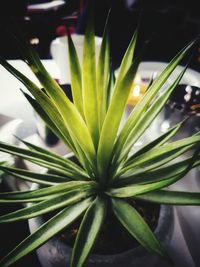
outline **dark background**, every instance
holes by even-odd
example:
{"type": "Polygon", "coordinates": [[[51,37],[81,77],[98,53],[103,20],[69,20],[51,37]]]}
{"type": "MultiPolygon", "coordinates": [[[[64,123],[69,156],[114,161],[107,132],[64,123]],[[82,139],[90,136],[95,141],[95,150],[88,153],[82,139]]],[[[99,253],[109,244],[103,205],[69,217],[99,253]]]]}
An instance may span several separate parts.
{"type": "MultiPolygon", "coordinates": [[[[138,21],[139,16],[141,16],[140,43],[141,47],[145,40],[151,40],[143,60],[164,61],[168,61],[182,48],[191,40],[199,35],[200,31],[200,11],[198,7],[198,0],[168,0],[164,1],[156,0],[91,0],[94,4],[95,15],[96,35],[101,36],[108,11],[111,7],[111,44],[114,69],[118,66],[122,56],[134,31],[138,21]]],[[[84,33],[85,18],[87,13],[87,0],[65,0],[65,5],[57,9],[45,10],[39,12],[27,11],[27,5],[35,3],[45,2],[46,1],[11,0],[1,1],[0,16],[0,32],[1,36],[0,49],[0,53],[6,58],[20,58],[15,44],[7,31],[11,31],[16,22],[26,35],[30,41],[37,37],[39,44],[34,44],[39,53],[41,58],[50,58],[49,47],[52,40],[56,37],[65,34],[65,26],[69,26],[71,32],[84,33]]],[[[199,47],[197,47],[192,61],[190,67],[197,70],[199,69],[200,55],[199,47]]]]}
{"type": "MultiPolygon", "coordinates": [[[[191,40],[199,35],[200,31],[200,12],[197,1],[192,0],[184,1],[166,0],[168,1],[144,0],[112,0],[95,0],[94,4],[96,35],[101,36],[108,11],[112,6],[111,17],[111,49],[114,69],[118,66],[122,56],[135,29],[140,13],[142,18],[141,22],[139,46],[142,46],[145,40],[150,40],[148,48],[144,56],[143,60],[161,61],[168,61],[184,46],[191,40]]],[[[84,33],[85,19],[87,15],[87,8],[86,1],[66,0],[65,5],[57,9],[37,12],[27,12],[27,4],[39,3],[46,1],[7,0],[1,1],[0,16],[0,32],[1,36],[0,45],[0,55],[8,59],[16,59],[21,57],[10,34],[14,25],[18,24],[29,40],[33,41],[35,37],[40,42],[35,44],[35,47],[39,53],[41,58],[50,58],[49,48],[51,42],[55,37],[60,36],[66,33],[65,26],[69,27],[71,32],[84,33]]],[[[0,230],[0,257],[6,254],[12,247],[23,239],[28,233],[28,227],[26,222],[22,222],[9,225],[1,225],[0,230]]],[[[31,254],[15,266],[20,267],[38,267],[40,266],[35,254],[31,254]]],[[[200,57],[200,49],[197,45],[190,67],[191,68],[199,71],[200,57]]],[[[2,214],[20,207],[19,205],[7,205],[0,208],[0,213],[2,214]]],[[[1,184],[0,188],[1,192],[7,190],[6,185],[1,184]]]]}
{"type": "MultiPolygon", "coordinates": [[[[8,224],[4,224],[0,226],[0,260],[4,256],[10,251],[18,244],[29,235],[29,232],[28,225],[27,221],[21,221],[23,222],[19,222],[8,224]]],[[[35,252],[27,256],[14,265],[16,267],[41,267],[39,262],[36,256],[35,252]]],[[[20,208],[24,207],[19,204],[7,204],[5,205],[0,205],[0,215],[14,211],[20,208]]],[[[10,191],[8,187],[5,183],[1,183],[0,186],[0,192],[10,191]]]]}

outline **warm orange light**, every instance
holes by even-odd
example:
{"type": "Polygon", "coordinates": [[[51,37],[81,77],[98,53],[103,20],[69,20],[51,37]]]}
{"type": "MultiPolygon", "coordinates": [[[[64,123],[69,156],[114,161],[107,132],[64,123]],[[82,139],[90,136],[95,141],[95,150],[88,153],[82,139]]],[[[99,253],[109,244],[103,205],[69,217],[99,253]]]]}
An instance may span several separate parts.
{"type": "Polygon", "coordinates": [[[139,97],[140,96],[140,92],[141,90],[140,85],[136,84],[138,85],[135,85],[132,91],[132,97],[139,97]]]}
{"type": "Polygon", "coordinates": [[[146,83],[142,82],[140,76],[136,76],[136,77],[133,83],[129,97],[128,102],[129,105],[135,105],[143,96],[147,88],[148,84],[149,83],[146,83]]]}

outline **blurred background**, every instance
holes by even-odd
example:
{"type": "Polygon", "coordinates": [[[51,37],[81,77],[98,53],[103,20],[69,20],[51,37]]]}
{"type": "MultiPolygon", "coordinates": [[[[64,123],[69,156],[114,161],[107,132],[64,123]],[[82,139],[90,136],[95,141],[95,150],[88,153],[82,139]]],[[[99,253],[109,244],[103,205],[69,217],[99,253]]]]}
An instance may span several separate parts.
{"type": "MultiPolygon", "coordinates": [[[[94,3],[95,15],[96,35],[101,36],[108,11],[111,7],[111,43],[114,69],[118,66],[124,51],[135,29],[140,13],[142,18],[140,40],[141,44],[146,40],[151,40],[143,60],[164,61],[168,61],[180,49],[188,42],[199,35],[200,31],[200,11],[198,7],[198,0],[167,0],[163,1],[155,0],[92,0],[94,3]]],[[[70,32],[84,33],[85,18],[87,13],[87,0],[56,0],[52,1],[42,0],[8,0],[6,1],[1,1],[0,18],[0,28],[1,38],[0,47],[1,55],[8,59],[12,59],[21,58],[11,38],[7,33],[8,29],[17,23],[26,35],[31,43],[35,46],[39,53],[41,58],[46,59],[50,58],[50,44],[52,40],[59,36],[66,35],[66,27],[70,28],[70,32]]],[[[197,70],[199,69],[200,57],[200,48],[197,47],[195,54],[190,67],[197,70]]]]}

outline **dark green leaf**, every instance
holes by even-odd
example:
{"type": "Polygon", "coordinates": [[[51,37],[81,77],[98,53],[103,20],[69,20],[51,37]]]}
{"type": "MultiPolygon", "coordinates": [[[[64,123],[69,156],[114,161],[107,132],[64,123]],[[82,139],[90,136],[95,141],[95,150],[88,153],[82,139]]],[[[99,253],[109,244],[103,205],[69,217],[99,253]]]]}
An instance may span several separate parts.
{"type": "Polygon", "coordinates": [[[168,141],[178,132],[185,122],[185,120],[182,121],[169,129],[168,131],[164,133],[154,140],[146,145],[145,145],[140,149],[131,155],[131,157],[129,157],[126,164],[128,165],[128,163],[132,162],[136,157],[148,151],[153,148],[158,147],[164,144],[168,141]]]}
{"type": "Polygon", "coordinates": [[[72,154],[66,154],[68,155],[62,156],[61,156],[41,147],[35,145],[23,140],[19,139],[20,141],[26,145],[29,149],[40,153],[44,156],[46,155],[55,159],[61,164],[61,166],[68,168],[82,176],[87,176],[84,170],[76,163],[71,160],[70,159],[70,155],[72,156],[72,154]]]}
{"type": "MultiPolygon", "coordinates": [[[[163,180],[171,178],[182,173],[185,168],[186,167],[187,167],[191,159],[189,158],[188,158],[184,160],[181,159],[179,162],[171,164],[170,165],[151,170],[146,170],[141,168],[140,170],[130,171],[124,176],[120,177],[113,182],[117,186],[124,186],[129,185],[135,183],[140,184],[144,184],[163,180]]],[[[198,156],[192,167],[196,167],[200,165],[200,156],[198,156]]],[[[151,168],[152,167],[148,168],[151,169],[151,168]]]]}
{"type": "Polygon", "coordinates": [[[106,193],[109,195],[116,197],[128,197],[135,196],[141,194],[147,193],[153,191],[163,188],[175,183],[176,182],[185,176],[192,168],[198,157],[199,150],[197,150],[194,154],[192,158],[191,157],[187,165],[183,168],[181,172],[180,172],[176,175],[173,176],[175,177],[169,177],[169,179],[165,179],[157,182],[158,181],[148,183],[146,184],[132,184],[134,185],[129,184],[128,186],[123,187],[113,188],[109,189],[106,193]]]}
{"type": "Polygon", "coordinates": [[[160,190],[158,191],[152,192],[136,196],[135,197],[135,198],[143,200],[162,204],[173,205],[200,205],[200,193],[194,192],[173,191],[161,190],[160,190]]]}
{"type": "Polygon", "coordinates": [[[152,169],[156,167],[161,166],[172,160],[176,158],[188,150],[193,147],[198,143],[200,142],[200,136],[199,134],[184,138],[183,139],[166,144],[162,145],[164,146],[154,148],[138,157],[133,160],[133,162],[128,165],[123,169],[122,168],[121,173],[125,173],[128,170],[135,168],[139,166],[139,168],[143,168],[147,167],[148,170],[152,169]]]}
{"type": "Polygon", "coordinates": [[[91,202],[92,198],[90,198],[83,201],[72,206],[66,208],[60,212],[51,219],[45,223],[39,228],[33,234],[29,236],[23,241],[14,249],[6,256],[0,261],[0,266],[3,267],[7,267],[13,264],[23,257],[25,256],[39,247],[65,228],[80,216],[87,208],[91,202]]]}
{"type": "Polygon", "coordinates": [[[67,177],[51,174],[37,173],[21,169],[13,168],[12,167],[0,166],[0,170],[1,170],[4,172],[14,176],[15,177],[32,182],[34,182],[40,184],[49,185],[53,185],[59,183],[65,182],[69,180],[72,180],[67,177]]]}
{"type": "MultiPolygon", "coordinates": [[[[59,174],[63,174],[71,178],[78,179],[78,169],[77,167],[77,172],[74,170],[68,168],[67,161],[66,160],[66,164],[64,161],[50,155],[48,155],[48,150],[46,154],[40,152],[34,151],[29,150],[6,144],[7,143],[0,142],[0,151],[11,154],[30,161],[47,168],[55,171],[59,174]]],[[[79,174],[81,178],[83,174],[79,174]]]]}
{"type": "Polygon", "coordinates": [[[68,182],[52,186],[34,190],[17,192],[12,192],[0,193],[0,202],[10,202],[13,200],[24,202],[28,202],[26,200],[31,203],[30,199],[35,201],[40,200],[44,198],[49,198],[53,196],[51,195],[57,194],[66,193],[73,190],[82,188],[82,190],[96,188],[96,184],[94,182],[74,181],[70,181],[72,182],[68,182]]]}
{"type": "Polygon", "coordinates": [[[11,222],[24,220],[39,216],[65,207],[73,204],[85,198],[90,196],[91,194],[95,192],[91,190],[78,189],[80,190],[75,190],[65,193],[60,194],[52,197],[49,199],[41,201],[41,202],[18,210],[5,215],[0,216],[0,224],[9,223],[11,222]]]}
{"type": "Polygon", "coordinates": [[[162,257],[167,258],[166,254],[160,244],[151,230],[139,213],[137,212],[135,208],[129,205],[129,204],[122,200],[112,198],[112,204],[113,210],[116,216],[120,222],[135,239],[145,248],[149,251],[157,254],[162,257]]]}
{"type": "Polygon", "coordinates": [[[71,262],[70,266],[73,267],[82,267],[88,257],[88,256],[94,245],[105,218],[106,212],[106,205],[105,200],[99,197],[98,196],[88,209],[84,216],[83,220],[79,229],[79,230],[75,243],[72,253],[71,262]]]}

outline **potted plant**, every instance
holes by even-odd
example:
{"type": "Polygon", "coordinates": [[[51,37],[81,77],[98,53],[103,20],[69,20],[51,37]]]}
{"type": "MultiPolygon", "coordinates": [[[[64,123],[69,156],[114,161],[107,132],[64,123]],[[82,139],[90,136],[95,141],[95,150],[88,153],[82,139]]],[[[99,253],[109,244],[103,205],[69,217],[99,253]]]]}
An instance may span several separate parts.
{"type": "Polygon", "coordinates": [[[144,96],[136,105],[124,124],[119,128],[131,87],[139,62],[139,58],[135,56],[135,50],[138,32],[136,31],[123,58],[116,80],[110,66],[110,54],[108,32],[108,27],[105,27],[98,63],[95,62],[94,34],[93,21],[89,19],[85,35],[83,58],[83,65],[81,69],[72,40],[69,35],[68,41],[70,62],[73,103],[68,99],[59,86],[47,72],[43,66],[36,52],[25,42],[21,41],[21,50],[27,63],[41,83],[43,90],[36,85],[2,58],[1,64],[27,87],[30,94],[23,92],[26,98],[52,131],[70,148],[74,155],[73,159],[57,155],[43,148],[34,145],[22,140],[27,147],[26,149],[0,142],[0,151],[14,155],[47,168],[50,171],[44,174],[31,172],[27,170],[8,167],[0,165],[1,170],[16,177],[39,184],[40,187],[30,191],[5,193],[0,193],[0,202],[11,202],[32,203],[26,207],[0,217],[0,223],[8,223],[44,215],[46,221],[34,232],[23,241],[0,261],[0,267],[10,266],[31,252],[68,227],[77,220],[80,224],[75,232],[75,242],[72,249],[70,267],[84,266],[90,253],[98,239],[99,234],[104,225],[108,223],[111,214],[127,231],[134,238],[147,250],[169,261],[169,257],[153,232],[137,210],[137,205],[140,201],[171,205],[200,205],[200,193],[170,191],[167,187],[181,179],[193,168],[200,164],[200,155],[198,150],[181,161],[174,161],[187,151],[196,148],[200,141],[200,133],[175,141],[169,141],[183,125],[184,121],[179,123],[151,142],[136,150],[134,145],[164,106],[173,90],[177,86],[184,74],[186,67],[168,88],[158,93],[176,67],[192,48],[197,41],[192,41],[176,55],[164,70],[149,87],[144,96]],[[49,219],[48,212],[53,217],[49,219]]]}

